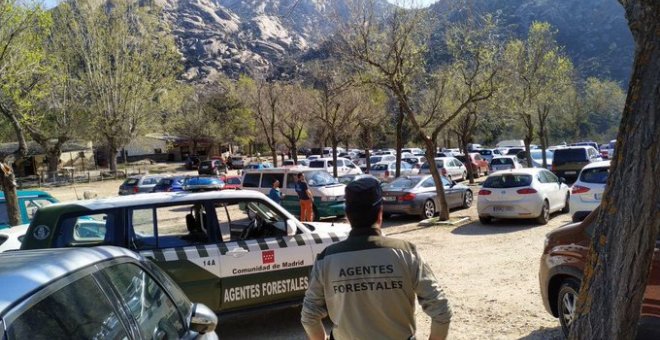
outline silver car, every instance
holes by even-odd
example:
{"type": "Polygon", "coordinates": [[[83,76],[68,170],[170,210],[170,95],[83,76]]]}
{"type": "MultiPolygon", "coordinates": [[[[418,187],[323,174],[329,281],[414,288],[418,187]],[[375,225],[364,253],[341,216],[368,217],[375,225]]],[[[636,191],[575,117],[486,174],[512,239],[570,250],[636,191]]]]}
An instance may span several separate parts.
{"type": "Polygon", "coordinates": [[[4,288],[0,306],[0,319],[4,339],[144,339],[148,338],[187,339],[218,339],[214,332],[218,318],[207,306],[191,303],[180,288],[159,268],[139,255],[123,248],[105,246],[94,248],[53,249],[10,252],[0,255],[0,285],[4,288]]]}
{"type": "MultiPolygon", "coordinates": [[[[467,177],[467,170],[463,163],[454,157],[437,157],[435,159],[436,165],[441,175],[446,177],[450,180],[457,180],[464,181],[467,177]]],[[[425,162],[420,169],[419,174],[430,174],[430,166],[428,162],[425,162]]]]}
{"type": "MultiPolygon", "coordinates": [[[[433,217],[436,213],[439,206],[434,180],[430,174],[425,176],[411,176],[401,177],[388,184],[383,186],[383,206],[384,216],[388,217],[393,214],[419,215],[424,219],[433,217]]],[[[445,177],[442,177],[446,199],[449,208],[468,208],[472,205],[473,199],[473,194],[469,187],[449,180],[445,177]]]]}
{"type": "Polygon", "coordinates": [[[145,175],[143,176],[135,176],[129,177],[121,184],[119,188],[118,195],[129,195],[141,193],[148,193],[152,192],[157,183],[165,176],[149,175],[145,175]]]}
{"type": "MultiPolygon", "coordinates": [[[[370,169],[369,174],[384,182],[389,182],[395,179],[396,169],[396,162],[380,162],[382,163],[373,164],[370,169]]],[[[415,174],[416,170],[411,164],[402,161],[401,163],[400,176],[407,176],[415,174]]]]}

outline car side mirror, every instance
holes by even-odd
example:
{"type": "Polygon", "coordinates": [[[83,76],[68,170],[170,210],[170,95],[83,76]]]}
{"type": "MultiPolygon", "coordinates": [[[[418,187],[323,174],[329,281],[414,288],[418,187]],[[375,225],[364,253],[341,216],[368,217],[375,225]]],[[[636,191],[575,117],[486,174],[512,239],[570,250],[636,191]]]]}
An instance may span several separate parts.
{"type": "Polygon", "coordinates": [[[287,228],[286,233],[287,231],[287,236],[295,236],[297,232],[297,225],[295,221],[290,219],[286,221],[286,226],[287,228]]]}
{"type": "Polygon", "coordinates": [[[216,314],[209,308],[203,304],[199,303],[195,303],[193,307],[193,311],[190,323],[190,329],[201,334],[211,333],[214,332],[217,325],[218,320],[216,314]]]}

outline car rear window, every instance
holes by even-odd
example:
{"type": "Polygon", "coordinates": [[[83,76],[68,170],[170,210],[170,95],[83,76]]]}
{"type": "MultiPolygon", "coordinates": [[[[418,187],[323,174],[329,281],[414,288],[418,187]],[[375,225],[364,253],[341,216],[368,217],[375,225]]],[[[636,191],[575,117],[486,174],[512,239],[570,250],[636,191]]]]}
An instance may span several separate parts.
{"type": "Polygon", "coordinates": [[[200,165],[205,166],[210,166],[212,163],[212,161],[202,161],[200,164],[200,165]]]}
{"type": "Polygon", "coordinates": [[[478,152],[482,155],[492,155],[492,151],[490,150],[481,150],[478,152]]]}
{"type": "Polygon", "coordinates": [[[587,161],[587,153],[585,149],[560,149],[556,150],[554,156],[553,161],[556,163],[561,162],[565,163],[566,162],[582,162],[587,161]]]}
{"type": "Polygon", "coordinates": [[[381,161],[383,157],[375,156],[374,157],[370,157],[370,163],[377,163],[381,161]]]}
{"type": "Polygon", "coordinates": [[[513,160],[510,158],[496,158],[491,161],[491,165],[509,165],[513,164],[513,160]]]}
{"type": "Polygon", "coordinates": [[[606,184],[609,172],[609,167],[598,167],[600,168],[583,169],[580,175],[580,181],[587,183],[606,184]]]}
{"type": "Polygon", "coordinates": [[[226,183],[229,184],[236,185],[240,185],[241,183],[241,182],[240,178],[236,177],[230,177],[226,179],[226,183]]]}
{"type": "Polygon", "coordinates": [[[387,170],[388,168],[388,164],[384,164],[380,163],[382,164],[376,164],[371,167],[371,170],[382,171],[387,170]]]}
{"type": "Polygon", "coordinates": [[[453,157],[455,157],[455,158],[464,163],[466,162],[466,156],[462,155],[458,155],[453,157]]]}
{"type": "MultiPolygon", "coordinates": [[[[441,168],[444,167],[444,161],[440,160],[437,160],[436,162],[436,166],[437,168],[441,168]]],[[[423,164],[421,168],[424,169],[429,169],[430,167],[429,163],[427,162],[423,164]]]]}
{"type": "Polygon", "coordinates": [[[310,168],[325,168],[325,162],[323,161],[311,161],[309,165],[310,168]]]}
{"type": "Polygon", "coordinates": [[[410,189],[416,186],[420,181],[422,177],[410,178],[405,178],[401,177],[390,183],[384,186],[383,190],[401,190],[410,189]]]}
{"type": "Polygon", "coordinates": [[[124,185],[132,186],[137,185],[137,184],[139,181],[139,179],[137,178],[129,178],[125,180],[123,184],[124,185]]]}
{"type": "Polygon", "coordinates": [[[161,179],[158,184],[158,185],[163,186],[168,186],[172,184],[174,180],[172,179],[161,179]]]}
{"type": "Polygon", "coordinates": [[[483,184],[483,188],[509,188],[522,187],[531,185],[532,181],[532,175],[527,175],[505,174],[503,175],[497,175],[489,176],[483,184]]]}

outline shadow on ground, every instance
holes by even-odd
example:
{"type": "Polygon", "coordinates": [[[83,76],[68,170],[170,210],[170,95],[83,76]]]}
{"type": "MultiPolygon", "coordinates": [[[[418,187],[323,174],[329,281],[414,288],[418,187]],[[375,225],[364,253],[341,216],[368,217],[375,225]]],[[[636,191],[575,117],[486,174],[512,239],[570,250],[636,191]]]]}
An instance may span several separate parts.
{"type": "Polygon", "coordinates": [[[564,340],[563,334],[560,327],[555,327],[553,328],[542,328],[533,331],[529,334],[525,336],[520,338],[520,340],[564,340]]]}
{"type": "MultiPolygon", "coordinates": [[[[307,339],[303,328],[300,322],[300,307],[291,307],[287,308],[267,311],[255,311],[254,313],[221,317],[216,329],[219,339],[264,339],[275,340],[280,339],[284,340],[293,339],[307,339]]],[[[327,331],[331,330],[329,320],[326,318],[324,322],[327,331]]]]}

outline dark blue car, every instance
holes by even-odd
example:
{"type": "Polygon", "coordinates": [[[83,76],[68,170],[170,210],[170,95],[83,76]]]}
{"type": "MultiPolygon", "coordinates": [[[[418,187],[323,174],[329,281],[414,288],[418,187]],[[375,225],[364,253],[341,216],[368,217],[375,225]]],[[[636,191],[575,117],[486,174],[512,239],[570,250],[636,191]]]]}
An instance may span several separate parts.
{"type": "Polygon", "coordinates": [[[178,192],[183,191],[183,187],[185,176],[177,176],[171,177],[162,178],[156,185],[153,189],[153,192],[178,192]]]}

